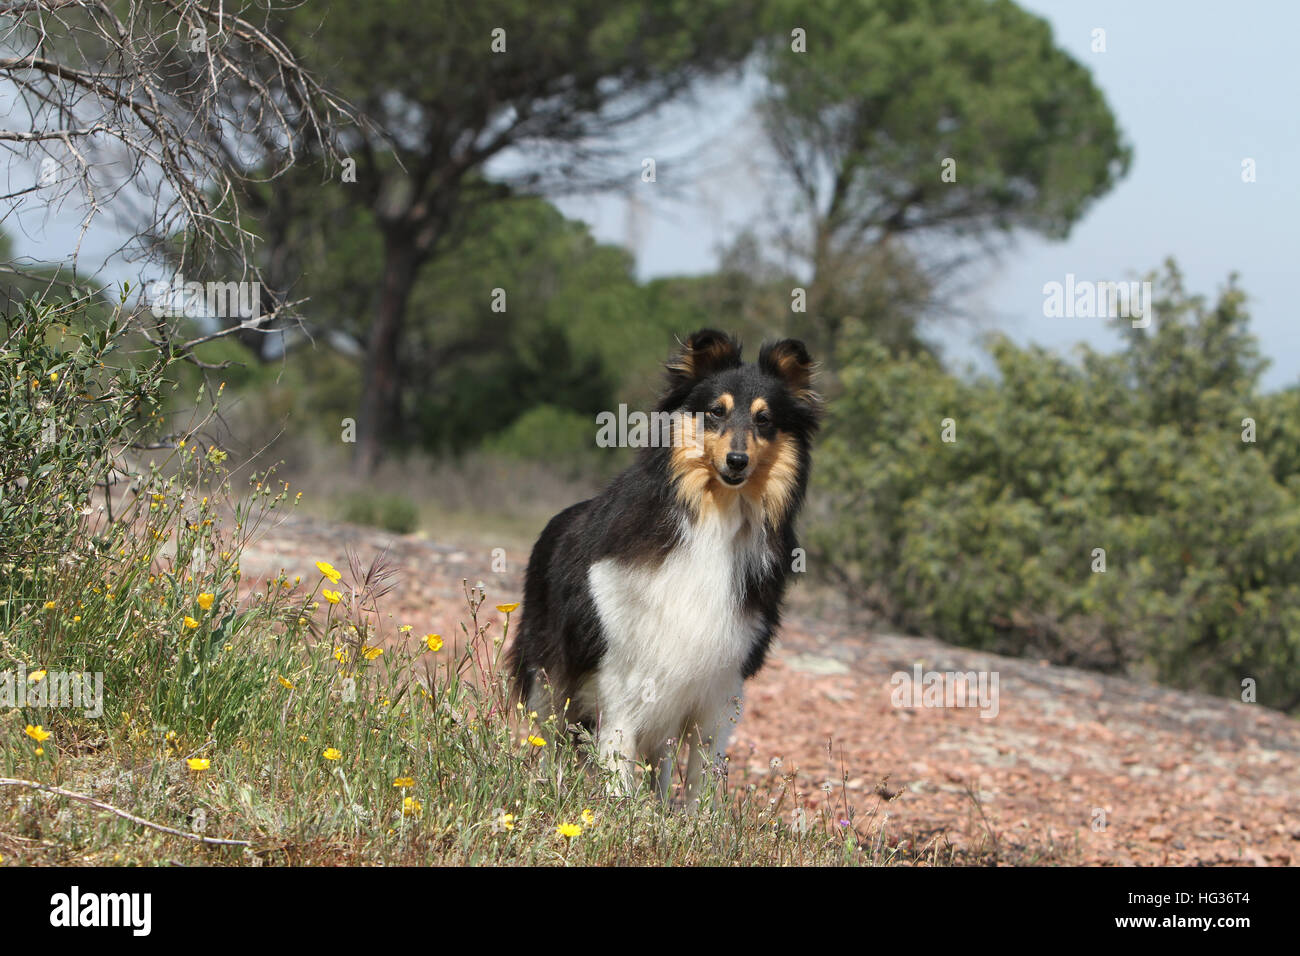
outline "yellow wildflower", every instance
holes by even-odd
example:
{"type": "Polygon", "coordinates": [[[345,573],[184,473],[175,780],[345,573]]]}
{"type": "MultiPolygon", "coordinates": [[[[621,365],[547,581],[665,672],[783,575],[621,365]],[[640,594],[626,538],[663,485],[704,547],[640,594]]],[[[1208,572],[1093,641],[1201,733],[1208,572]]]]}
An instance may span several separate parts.
{"type": "Polygon", "coordinates": [[[206,611],[211,609],[214,601],[214,594],[206,592],[198,594],[197,598],[197,602],[200,608],[206,611]]]}
{"type": "Polygon", "coordinates": [[[425,636],[425,641],[426,645],[430,651],[435,652],[439,651],[443,646],[443,641],[438,634],[431,633],[425,636]]]}
{"type": "Polygon", "coordinates": [[[394,780],[393,785],[395,787],[402,788],[406,788],[414,786],[414,780],[410,777],[399,777],[394,780]]]}
{"type": "Polygon", "coordinates": [[[497,605],[495,609],[504,614],[508,614],[516,610],[519,606],[519,602],[497,605]]]}
{"type": "Polygon", "coordinates": [[[187,761],[188,767],[193,771],[200,772],[210,769],[210,760],[206,758],[188,758],[187,761]]]}
{"type": "Polygon", "coordinates": [[[580,825],[571,823],[563,823],[556,827],[556,834],[567,839],[571,839],[581,834],[582,828],[580,825]]]}
{"type": "Polygon", "coordinates": [[[322,589],[322,596],[332,604],[338,604],[341,598],[341,591],[332,591],[328,589],[322,589]]]}
{"type": "Polygon", "coordinates": [[[333,583],[337,584],[341,578],[341,573],[328,562],[318,561],[316,566],[323,576],[327,578],[333,583]]]}
{"type": "Polygon", "coordinates": [[[184,617],[184,626],[189,629],[194,629],[198,627],[200,622],[188,615],[184,617]]]}
{"type": "Polygon", "coordinates": [[[323,755],[325,759],[333,761],[340,759],[342,755],[340,751],[332,747],[323,750],[323,755]]]}
{"type": "Polygon", "coordinates": [[[29,724],[25,729],[25,734],[38,742],[43,742],[51,736],[51,732],[45,731],[41,725],[34,726],[29,724]]]}

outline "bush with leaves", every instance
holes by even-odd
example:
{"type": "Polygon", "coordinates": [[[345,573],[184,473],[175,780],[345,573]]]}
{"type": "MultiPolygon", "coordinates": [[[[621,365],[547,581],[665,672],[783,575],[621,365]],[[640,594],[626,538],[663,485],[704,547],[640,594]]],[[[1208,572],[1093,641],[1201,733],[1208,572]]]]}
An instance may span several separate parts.
{"type": "Polygon", "coordinates": [[[105,484],[113,470],[113,448],[127,443],[123,434],[144,432],[160,405],[166,360],[145,365],[118,361],[128,330],[120,314],[94,329],[83,322],[89,300],[21,301],[3,314],[0,348],[0,385],[6,400],[0,407],[0,534],[7,563],[0,566],[0,586],[17,587],[14,571],[21,565],[30,572],[69,553],[95,486],[105,484]]]}
{"type": "Polygon", "coordinates": [[[990,345],[997,375],[967,381],[950,375],[927,355],[895,360],[858,329],[842,354],[843,394],[833,403],[826,441],[817,456],[822,516],[811,535],[824,567],[895,623],[957,643],[1148,677],[1176,685],[1236,696],[1247,678],[1255,680],[1260,701],[1286,710],[1300,708],[1300,511],[1297,507],[1296,390],[1261,396],[1257,381],[1265,364],[1248,329],[1243,295],[1232,280],[1213,305],[1187,293],[1172,262],[1158,279],[1155,322],[1144,330],[1125,323],[1126,348],[1108,356],[1083,348],[1079,363],[999,338],[990,345]]]}

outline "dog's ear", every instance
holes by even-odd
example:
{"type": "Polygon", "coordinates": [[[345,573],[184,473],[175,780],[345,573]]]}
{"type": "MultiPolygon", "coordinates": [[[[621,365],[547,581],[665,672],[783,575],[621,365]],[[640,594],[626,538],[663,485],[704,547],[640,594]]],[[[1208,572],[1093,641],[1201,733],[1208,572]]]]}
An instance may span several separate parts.
{"type": "Polygon", "coordinates": [[[680,350],[666,365],[670,385],[675,386],[697,381],[723,370],[738,367],[741,363],[741,344],[724,333],[710,329],[703,329],[688,336],[680,350]]]}
{"type": "Polygon", "coordinates": [[[814,364],[802,342],[794,339],[785,339],[780,341],[765,344],[760,351],[758,362],[759,370],[782,380],[796,398],[815,404],[820,400],[812,388],[812,378],[814,364]]]}

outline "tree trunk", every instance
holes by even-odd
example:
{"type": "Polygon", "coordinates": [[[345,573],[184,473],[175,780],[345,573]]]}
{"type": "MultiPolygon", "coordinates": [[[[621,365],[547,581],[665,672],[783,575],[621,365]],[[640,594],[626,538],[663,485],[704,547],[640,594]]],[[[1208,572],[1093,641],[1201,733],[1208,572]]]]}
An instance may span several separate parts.
{"type": "Polygon", "coordinates": [[[399,375],[399,351],[409,298],[421,261],[415,238],[400,231],[386,231],[384,237],[384,267],[379,300],[369,335],[358,419],[353,467],[356,474],[364,476],[371,473],[382,456],[384,445],[399,436],[401,425],[401,393],[399,375]]]}

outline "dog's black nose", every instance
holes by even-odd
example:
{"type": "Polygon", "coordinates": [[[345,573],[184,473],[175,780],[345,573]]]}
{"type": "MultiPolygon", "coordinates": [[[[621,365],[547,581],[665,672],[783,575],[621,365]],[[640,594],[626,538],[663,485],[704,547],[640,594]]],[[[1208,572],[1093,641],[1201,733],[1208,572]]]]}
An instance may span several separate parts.
{"type": "Polygon", "coordinates": [[[737,472],[741,471],[747,466],[749,459],[747,454],[739,452],[729,452],[726,457],[726,463],[731,470],[737,472]]]}

